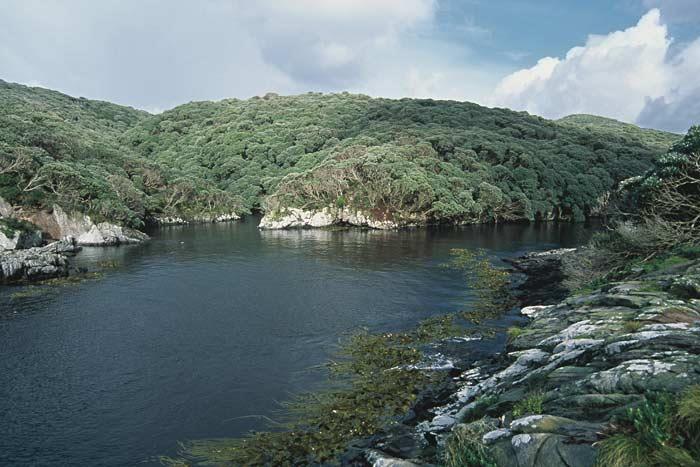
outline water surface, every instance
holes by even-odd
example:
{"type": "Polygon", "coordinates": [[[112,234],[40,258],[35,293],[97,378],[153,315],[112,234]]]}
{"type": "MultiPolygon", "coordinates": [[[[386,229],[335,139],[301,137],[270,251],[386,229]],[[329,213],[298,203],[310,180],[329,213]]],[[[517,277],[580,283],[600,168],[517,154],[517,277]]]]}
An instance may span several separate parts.
{"type": "Polygon", "coordinates": [[[175,455],[178,440],[239,436],[251,429],[264,429],[259,419],[249,415],[271,415],[292,394],[317,387],[324,373],[310,369],[329,359],[339,339],[362,326],[374,331],[405,329],[430,316],[460,310],[470,297],[459,273],[441,267],[452,248],[486,248],[496,257],[514,256],[529,250],[578,245],[590,235],[585,227],[558,224],[485,226],[391,232],[356,230],[331,231],[317,230],[258,232],[255,216],[244,222],[165,228],[154,232],[152,240],[142,245],[110,248],[85,248],[74,261],[93,270],[104,269],[103,277],[61,287],[0,287],[0,465],[149,465],[157,454],[175,455]]]}

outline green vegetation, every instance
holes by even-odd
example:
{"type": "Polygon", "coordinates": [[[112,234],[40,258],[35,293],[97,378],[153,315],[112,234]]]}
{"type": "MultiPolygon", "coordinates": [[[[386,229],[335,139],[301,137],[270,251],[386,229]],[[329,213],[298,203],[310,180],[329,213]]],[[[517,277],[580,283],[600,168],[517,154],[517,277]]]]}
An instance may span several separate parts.
{"type": "Polygon", "coordinates": [[[464,315],[468,320],[477,321],[494,317],[507,310],[511,304],[512,298],[509,287],[509,274],[507,270],[495,267],[485,250],[451,249],[451,261],[443,266],[461,271],[465,278],[470,290],[474,293],[476,301],[471,304],[469,314],[464,315]]]}
{"type": "MultiPolygon", "coordinates": [[[[340,349],[338,359],[329,365],[332,385],[326,390],[301,396],[285,406],[286,410],[281,416],[285,422],[276,424],[278,431],[258,432],[241,439],[193,441],[182,445],[181,459],[162,459],[168,465],[188,465],[200,462],[231,465],[281,465],[334,464],[337,455],[345,449],[351,440],[371,435],[388,425],[407,412],[421,390],[425,389],[436,376],[413,368],[421,359],[420,345],[448,335],[441,323],[449,323],[452,319],[434,318],[412,331],[375,335],[364,332],[353,335],[340,349]]],[[[464,329],[455,329],[451,336],[464,334],[464,329]]]]}
{"type": "MultiPolygon", "coordinates": [[[[417,215],[440,221],[477,222],[499,220],[532,219],[550,214],[578,220],[597,206],[599,197],[612,188],[615,182],[646,170],[654,156],[666,149],[640,135],[623,137],[571,125],[562,125],[522,113],[450,101],[373,99],[366,96],[309,94],[289,97],[271,95],[244,101],[236,100],[190,103],[146,120],[126,133],[127,140],[141,153],[158,162],[198,174],[222,188],[242,196],[246,208],[282,209],[288,207],[315,208],[340,205],[371,210],[376,216],[408,217],[417,215]]],[[[668,144],[678,137],[666,133],[668,144]]]]}
{"type": "Polygon", "coordinates": [[[232,194],[216,188],[197,175],[161,165],[142,156],[119,140],[126,131],[149,117],[147,113],[109,103],[71,97],[49,90],[6,83],[0,80],[0,196],[12,204],[34,209],[49,207],[55,203],[70,211],[86,212],[98,220],[107,220],[133,227],[142,227],[147,214],[160,213],[171,215],[191,213],[201,214],[238,211],[240,205],[232,194]]]}
{"type": "Polygon", "coordinates": [[[623,323],[623,327],[625,331],[629,333],[633,333],[637,332],[643,327],[645,323],[643,321],[635,320],[628,320],[623,323]]]}
{"type": "Polygon", "coordinates": [[[451,436],[447,440],[444,449],[444,465],[447,467],[497,467],[496,463],[489,454],[488,449],[481,441],[482,436],[487,432],[492,430],[494,427],[482,421],[467,425],[461,424],[454,429],[451,436]]]}
{"type": "Polygon", "coordinates": [[[512,410],[512,414],[514,418],[519,418],[528,415],[532,415],[541,414],[543,410],[544,396],[544,391],[537,390],[526,395],[523,399],[516,402],[512,410]]]}
{"type": "Polygon", "coordinates": [[[650,397],[638,407],[628,409],[626,416],[621,419],[616,433],[602,441],[600,445],[600,453],[597,461],[599,466],[614,467],[659,467],[672,465],[682,467],[697,467],[700,463],[700,398],[700,385],[687,388],[678,403],[670,393],[650,397]]]}
{"type": "Polygon", "coordinates": [[[588,247],[583,249],[566,267],[569,288],[573,290],[590,288],[608,281],[664,269],[697,258],[700,250],[700,126],[693,126],[682,139],[673,145],[670,151],[656,159],[654,168],[642,175],[624,181],[611,202],[611,222],[607,231],[595,236],[588,247]]]}
{"type": "Polygon", "coordinates": [[[651,147],[664,151],[680,139],[679,135],[657,130],[640,128],[635,125],[621,122],[613,119],[599,116],[584,114],[575,114],[557,120],[558,123],[597,132],[605,133],[614,137],[619,138],[626,139],[630,141],[643,141],[651,147]]]}
{"type": "Polygon", "coordinates": [[[523,331],[523,328],[516,326],[512,326],[514,327],[509,327],[506,331],[509,341],[511,341],[522,335],[523,331]]]}
{"type": "MultiPolygon", "coordinates": [[[[655,167],[642,176],[625,181],[612,201],[611,223],[607,232],[597,235],[588,247],[571,258],[565,268],[571,284],[589,288],[605,284],[609,282],[662,271],[667,274],[698,258],[700,251],[700,233],[698,226],[700,215],[700,127],[696,126],[666,154],[655,160],[655,167]]],[[[615,467],[700,466],[700,386],[692,386],[687,389],[678,402],[676,396],[669,394],[656,395],[648,394],[642,404],[628,410],[626,415],[611,425],[608,437],[600,443],[598,465],[615,467]]],[[[682,298],[691,298],[697,294],[697,285],[691,278],[679,277],[664,286],[664,290],[682,298]]],[[[688,322],[696,319],[694,311],[683,307],[665,309],[664,322],[688,322]]],[[[638,320],[629,320],[622,323],[626,332],[637,332],[644,323],[638,320]]]]}
{"type": "Polygon", "coordinates": [[[25,221],[13,218],[0,218],[0,230],[6,237],[10,238],[14,236],[17,231],[21,232],[28,231],[37,230],[37,227],[30,223],[25,221]]]}
{"type": "Polygon", "coordinates": [[[328,206],[364,209],[377,218],[416,219],[420,222],[482,222],[545,218],[580,219],[597,210],[605,195],[618,181],[645,172],[656,155],[664,152],[677,135],[639,130],[619,134],[579,122],[558,123],[521,113],[450,101],[373,99],[363,95],[337,94],[310,94],[286,97],[271,94],[262,98],[187,103],[157,116],[109,103],[73,98],[53,91],[0,82],[0,196],[14,204],[34,208],[50,207],[53,203],[136,228],[150,216],[192,217],[295,207],[316,208],[328,206]]]}

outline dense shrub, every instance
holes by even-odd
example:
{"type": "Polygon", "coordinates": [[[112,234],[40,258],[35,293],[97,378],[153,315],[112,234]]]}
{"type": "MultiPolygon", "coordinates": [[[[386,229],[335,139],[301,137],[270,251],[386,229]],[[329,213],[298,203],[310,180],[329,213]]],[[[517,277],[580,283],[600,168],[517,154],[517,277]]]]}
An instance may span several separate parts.
{"type": "Polygon", "coordinates": [[[647,271],[650,264],[663,263],[666,259],[683,256],[696,250],[700,242],[700,127],[695,126],[666,153],[655,160],[654,167],[643,175],[624,180],[615,196],[611,206],[608,229],[594,237],[588,246],[580,249],[576,256],[565,258],[567,284],[571,290],[602,281],[603,277],[619,278],[635,271],[647,271]]]}
{"type": "Polygon", "coordinates": [[[628,410],[626,415],[619,420],[615,432],[600,443],[600,453],[597,460],[597,465],[603,467],[661,467],[665,466],[696,467],[700,464],[700,413],[700,386],[689,386],[681,396],[679,400],[670,394],[652,395],[639,406],[628,410]]]}
{"type": "Polygon", "coordinates": [[[474,104],[449,101],[373,99],[363,95],[313,93],[289,97],[267,95],[263,98],[190,103],[156,115],[108,103],[74,98],[52,91],[0,82],[0,196],[17,205],[43,207],[55,203],[125,224],[139,226],[148,215],[160,214],[189,216],[245,212],[260,208],[332,206],[367,209],[390,216],[412,215],[432,221],[479,222],[550,217],[579,220],[596,211],[602,198],[619,180],[643,173],[677,138],[674,134],[645,130],[611,121],[599,122],[593,117],[560,123],[504,109],[488,109],[474,104]]]}
{"type": "Polygon", "coordinates": [[[343,207],[368,208],[394,216],[417,214],[438,221],[476,222],[551,217],[580,220],[596,209],[600,197],[622,179],[642,173],[677,137],[671,134],[618,125],[627,131],[617,134],[609,129],[613,122],[603,129],[571,123],[562,124],[503,109],[487,109],[473,104],[448,101],[372,99],[366,96],[309,94],[290,97],[271,96],[243,101],[200,102],[184,105],[144,121],[127,132],[124,139],[139,152],[167,166],[198,174],[225,190],[241,195],[246,209],[297,207],[314,208],[337,205],[341,198],[343,207]]]}

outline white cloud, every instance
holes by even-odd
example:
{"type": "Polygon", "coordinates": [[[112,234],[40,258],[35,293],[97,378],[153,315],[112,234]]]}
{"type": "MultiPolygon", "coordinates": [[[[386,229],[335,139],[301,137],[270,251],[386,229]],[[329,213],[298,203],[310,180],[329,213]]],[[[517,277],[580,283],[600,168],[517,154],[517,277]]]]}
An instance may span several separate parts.
{"type": "MultiPolygon", "coordinates": [[[[288,94],[316,91],[349,91],[391,97],[412,96],[479,100],[490,90],[493,80],[503,72],[491,65],[474,66],[464,62],[466,43],[457,45],[431,39],[424,34],[436,27],[437,0],[209,0],[203,3],[183,0],[65,0],[48,2],[41,0],[2,0],[3,5],[0,17],[0,78],[23,83],[36,81],[71,94],[103,99],[149,109],[163,109],[191,100],[261,95],[269,91],[288,94]]],[[[470,21],[469,26],[476,30],[479,26],[470,21]]]]}
{"type": "Polygon", "coordinates": [[[669,91],[663,96],[656,99],[648,99],[645,106],[637,118],[637,123],[643,126],[681,132],[686,131],[691,124],[700,124],[700,75],[700,38],[685,47],[676,57],[671,60],[669,66],[672,70],[670,80],[669,91]]]}
{"type": "Polygon", "coordinates": [[[496,89],[492,98],[494,104],[525,110],[548,117],[557,118],[574,113],[590,113],[606,115],[628,121],[633,120],[643,108],[647,97],[656,98],[662,95],[667,88],[669,77],[665,65],[666,52],[670,43],[665,25],[661,24],[659,10],[651,10],[634,27],[602,36],[590,36],[584,46],[571,48],[564,59],[548,57],[541,59],[534,67],[516,72],[503,79],[496,89]]]}
{"type": "MultiPolygon", "coordinates": [[[[591,35],[584,46],[571,48],[563,59],[548,57],[540,59],[535,66],[515,72],[501,80],[490,99],[492,104],[526,111],[555,119],[573,113],[589,113],[607,116],[630,122],[636,121],[650,112],[651,107],[658,107],[684,101],[691,95],[700,72],[700,41],[687,46],[674,58],[669,51],[671,41],[658,9],[651,9],[635,26],[603,36],[591,35]]],[[[683,122],[665,123],[654,118],[654,126],[683,131],[691,118],[700,121],[700,114],[689,115],[683,122]]],[[[647,124],[652,121],[648,116],[640,120],[647,124]]]]}

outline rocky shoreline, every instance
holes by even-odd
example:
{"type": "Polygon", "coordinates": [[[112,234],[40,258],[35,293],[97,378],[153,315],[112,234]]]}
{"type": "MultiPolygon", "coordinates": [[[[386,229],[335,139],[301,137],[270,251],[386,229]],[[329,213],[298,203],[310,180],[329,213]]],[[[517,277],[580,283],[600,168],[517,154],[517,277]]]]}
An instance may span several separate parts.
{"type": "Polygon", "coordinates": [[[385,214],[375,214],[361,210],[348,208],[324,207],[326,208],[314,210],[297,208],[287,208],[281,211],[273,211],[265,213],[258,228],[272,230],[294,228],[320,228],[338,225],[346,225],[383,230],[388,230],[422,225],[426,224],[426,217],[416,216],[401,219],[385,214]]]}
{"type": "Polygon", "coordinates": [[[71,269],[68,257],[77,253],[80,249],[74,239],[65,239],[40,247],[5,251],[0,254],[0,284],[4,284],[20,282],[32,282],[49,279],[68,276],[71,269]]]}
{"type": "Polygon", "coordinates": [[[689,385],[700,383],[700,260],[691,260],[621,282],[612,282],[594,291],[552,300],[551,304],[536,303],[549,298],[541,293],[534,302],[528,291],[544,287],[554,291],[561,290],[561,258],[572,251],[557,250],[553,252],[532,254],[510,263],[519,271],[528,275],[520,287],[524,300],[520,313],[529,319],[528,324],[513,335],[504,352],[464,368],[451,370],[443,387],[421,397],[411,416],[369,439],[357,440],[343,456],[343,464],[404,467],[440,464],[440,454],[451,437],[467,432],[479,449],[487,450],[495,465],[511,467],[562,466],[593,466],[600,442],[617,418],[642,402],[650,391],[678,393],[689,385]]]}

